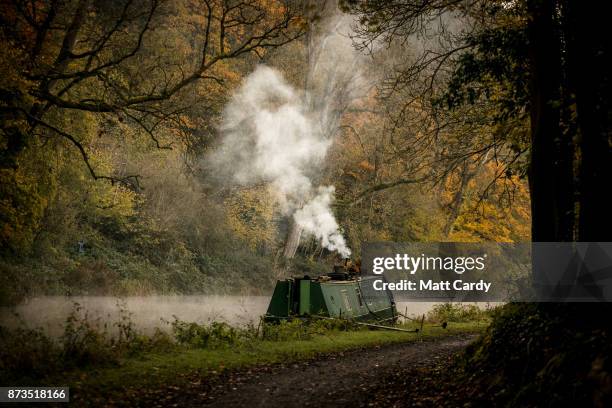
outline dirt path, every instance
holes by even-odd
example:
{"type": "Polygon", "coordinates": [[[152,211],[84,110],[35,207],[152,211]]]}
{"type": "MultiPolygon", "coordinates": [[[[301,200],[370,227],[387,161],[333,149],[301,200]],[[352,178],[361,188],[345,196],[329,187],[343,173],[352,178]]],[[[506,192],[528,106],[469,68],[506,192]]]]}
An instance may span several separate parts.
{"type": "Polygon", "coordinates": [[[214,407],[337,407],[373,406],[412,405],[399,400],[394,401],[394,395],[398,398],[405,398],[405,393],[396,389],[398,381],[393,379],[410,380],[401,376],[413,376],[423,372],[423,367],[439,366],[452,355],[466,346],[474,339],[475,335],[461,335],[437,340],[397,344],[355,351],[334,354],[323,359],[284,366],[268,367],[264,369],[233,374],[227,378],[225,383],[210,391],[203,406],[214,407]],[[380,386],[385,384],[389,385],[388,389],[380,386]]]}

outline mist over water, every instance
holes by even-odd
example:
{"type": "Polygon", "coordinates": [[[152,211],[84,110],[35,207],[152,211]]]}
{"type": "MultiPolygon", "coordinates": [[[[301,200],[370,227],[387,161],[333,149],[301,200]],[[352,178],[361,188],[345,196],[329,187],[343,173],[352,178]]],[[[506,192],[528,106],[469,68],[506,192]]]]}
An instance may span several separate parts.
{"type": "Polygon", "coordinates": [[[171,330],[168,322],[172,322],[176,316],[179,320],[204,324],[215,321],[224,322],[237,326],[241,326],[251,323],[257,324],[260,318],[266,311],[270,299],[269,296],[232,296],[190,295],[188,296],[133,296],[122,298],[110,296],[80,296],[70,297],[54,296],[36,297],[14,307],[0,307],[0,326],[17,327],[24,325],[29,328],[40,328],[53,336],[59,336],[63,331],[66,319],[74,309],[77,302],[82,308],[81,317],[86,313],[91,322],[98,322],[101,326],[106,323],[112,333],[112,324],[119,321],[121,308],[130,313],[130,318],[136,328],[150,335],[157,328],[164,330],[171,330]]]}
{"type": "MultiPolygon", "coordinates": [[[[157,327],[168,332],[171,328],[168,322],[174,321],[174,316],[180,320],[205,324],[215,321],[222,321],[235,326],[243,326],[249,323],[258,324],[261,316],[265,314],[270,300],[270,296],[226,296],[190,295],[188,296],[137,296],[122,298],[107,296],[87,296],[67,297],[55,296],[37,297],[14,307],[0,307],[0,326],[12,328],[20,327],[39,328],[54,337],[59,337],[63,332],[66,319],[73,310],[75,301],[82,307],[82,314],[87,313],[90,322],[98,322],[101,328],[105,323],[113,334],[113,323],[118,322],[120,318],[120,310],[119,305],[131,314],[131,319],[137,329],[151,335],[157,327]]],[[[415,302],[397,302],[398,311],[416,317],[428,312],[435,303],[415,302]]]]}

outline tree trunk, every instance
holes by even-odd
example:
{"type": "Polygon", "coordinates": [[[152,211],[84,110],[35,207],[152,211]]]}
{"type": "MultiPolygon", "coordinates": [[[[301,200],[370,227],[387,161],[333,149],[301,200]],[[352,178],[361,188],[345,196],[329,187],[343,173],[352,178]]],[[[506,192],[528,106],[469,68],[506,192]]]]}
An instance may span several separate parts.
{"type": "Polygon", "coordinates": [[[530,20],[528,26],[529,46],[529,55],[531,68],[530,97],[531,131],[531,159],[529,167],[529,179],[532,214],[532,238],[533,242],[560,241],[564,238],[561,232],[561,220],[565,215],[559,194],[569,187],[562,185],[569,180],[557,178],[564,172],[563,166],[568,165],[561,159],[559,144],[562,138],[560,127],[559,93],[560,83],[560,43],[557,36],[553,19],[554,6],[552,1],[544,0],[530,0],[528,4],[530,20]]]}
{"type": "Polygon", "coordinates": [[[444,233],[447,238],[453,231],[454,225],[458,217],[459,217],[464,200],[464,193],[469,182],[474,175],[475,171],[471,172],[469,169],[469,164],[467,160],[465,160],[461,170],[461,182],[459,188],[455,193],[452,201],[448,206],[450,212],[444,227],[444,233]]]}
{"type": "Polygon", "coordinates": [[[575,96],[579,136],[580,159],[579,166],[579,217],[578,236],[580,241],[608,241],[612,231],[612,214],[608,200],[610,183],[612,179],[612,134],[611,130],[612,112],[610,100],[612,89],[611,41],[609,31],[608,13],[604,12],[600,6],[589,2],[567,1],[565,5],[567,46],[568,50],[568,72],[575,96]]]}
{"type": "Polygon", "coordinates": [[[301,236],[302,232],[302,228],[292,219],[283,252],[283,256],[288,259],[290,259],[294,257],[299,246],[301,236]]]}

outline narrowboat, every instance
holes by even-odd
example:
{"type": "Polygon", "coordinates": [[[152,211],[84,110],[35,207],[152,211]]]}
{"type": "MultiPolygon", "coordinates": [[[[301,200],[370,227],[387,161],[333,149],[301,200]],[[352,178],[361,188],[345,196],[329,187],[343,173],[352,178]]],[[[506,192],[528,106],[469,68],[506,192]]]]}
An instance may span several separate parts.
{"type": "Polygon", "coordinates": [[[374,290],[373,281],[381,278],[372,276],[363,277],[345,266],[336,266],[332,273],[312,278],[308,276],[298,277],[277,281],[265,318],[266,321],[277,321],[295,318],[310,318],[315,317],[348,319],[363,322],[374,322],[392,324],[397,320],[398,315],[392,293],[387,290],[374,290]]]}

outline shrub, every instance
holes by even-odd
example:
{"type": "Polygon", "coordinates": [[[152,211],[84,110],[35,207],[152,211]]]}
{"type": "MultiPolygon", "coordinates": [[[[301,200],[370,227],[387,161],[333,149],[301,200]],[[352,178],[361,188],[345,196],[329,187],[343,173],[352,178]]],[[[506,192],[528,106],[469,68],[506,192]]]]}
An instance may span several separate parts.
{"type": "Polygon", "coordinates": [[[360,330],[362,327],[348,320],[334,319],[316,319],[308,320],[295,319],[291,320],[284,320],[277,324],[264,323],[261,337],[266,340],[277,341],[300,340],[308,340],[314,335],[319,335],[324,334],[330,331],[339,331],[360,330]]]}
{"type": "MultiPolygon", "coordinates": [[[[609,357],[612,353],[612,324],[605,318],[612,310],[612,305],[601,303],[511,303],[497,309],[493,314],[492,323],[478,341],[469,346],[460,362],[463,378],[462,384],[486,396],[494,396],[499,406],[535,407],[540,406],[610,406],[612,395],[610,384],[611,372],[609,357]]],[[[480,401],[472,402],[478,407],[480,401]]]]}
{"type": "Polygon", "coordinates": [[[21,328],[14,330],[9,330],[0,326],[0,383],[4,385],[8,385],[12,383],[15,378],[21,378],[28,379],[41,377],[57,370],[61,367],[61,361],[59,349],[57,345],[39,329],[35,330],[21,328]]]}
{"type": "Polygon", "coordinates": [[[203,325],[193,322],[186,322],[175,319],[172,323],[172,329],[175,337],[178,343],[199,348],[215,348],[237,344],[242,331],[223,322],[214,322],[209,325],[203,325]]]}
{"type": "Polygon", "coordinates": [[[62,359],[65,365],[72,365],[78,367],[84,366],[93,363],[99,363],[111,361],[115,361],[115,357],[111,347],[107,340],[106,326],[101,330],[99,321],[94,322],[90,321],[87,313],[82,314],[82,307],[76,302],[73,310],[67,317],[63,335],[61,337],[62,359]]]}
{"type": "Polygon", "coordinates": [[[490,320],[492,309],[489,308],[483,309],[475,305],[470,304],[450,303],[442,303],[434,306],[427,316],[429,321],[442,322],[468,322],[490,320]]]}

